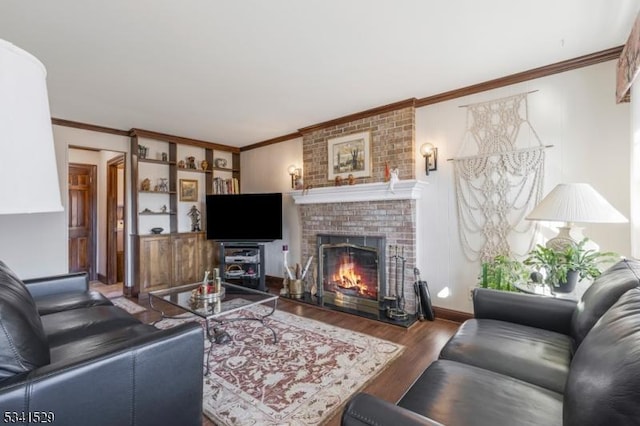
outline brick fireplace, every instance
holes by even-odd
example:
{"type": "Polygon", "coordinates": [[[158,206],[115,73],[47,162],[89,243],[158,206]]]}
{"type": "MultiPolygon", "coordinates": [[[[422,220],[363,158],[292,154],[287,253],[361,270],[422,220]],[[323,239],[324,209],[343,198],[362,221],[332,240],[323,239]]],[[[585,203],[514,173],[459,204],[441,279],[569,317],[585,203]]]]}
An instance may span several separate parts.
{"type": "Polygon", "coordinates": [[[318,243],[319,237],[325,235],[350,237],[357,236],[360,240],[348,240],[358,245],[369,237],[383,237],[385,248],[380,268],[381,286],[374,302],[381,307],[387,294],[394,294],[395,283],[389,283],[395,274],[390,274],[390,246],[402,247],[406,263],[404,269],[405,283],[404,288],[405,308],[408,313],[415,313],[416,306],[413,285],[413,269],[415,265],[417,218],[417,201],[420,197],[424,183],[416,180],[407,180],[398,182],[392,192],[387,183],[374,183],[349,186],[316,188],[308,192],[294,191],[292,195],[300,213],[302,232],[302,259],[313,255],[312,270],[316,271],[315,278],[318,291],[318,303],[333,308],[372,317],[387,322],[391,322],[382,311],[373,316],[342,306],[324,298],[320,264],[322,257],[318,243]]]}
{"type": "MultiPolygon", "coordinates": [[[[306,259],[313,255],[312,270],[315,276],[317,289],[322,292],[322,283],[318,281],[318,260],[322,254],[318,250],[317,241],[319,235],[328,234],[340,236],[384,237],[386,246],[382,268],[383,282],[377,296],[378,304],[391,288],[395,290],[395,283],[389,282],[396,274],[390,275],[390,247],[400,247],[406,260],[404,271],[405,280],[404,293],[406,312],[415,313],[415,296],[413,288],[413,269],[416,265],[417,242],[416,237],[421,228],[418,209],[424,183],[415,179],[415,98],[374,109],[343,120],[326,122],[298,130],[303,134],[303,182],[312,188],[307,191],[295,191],[291,193],[299,210],[302,231],[301,258],[306,259]],[[334,186],[335,182],[328,179],[328,140],[361,132],[369,132],[371,142],[370,151],[371,165],[370,176],[356,178],[355,185],[334,186]],[[397,168],[400,181],[392,189],[384,181],[388,167],[397,168]]],[[[386,322],[385,316],[378,314],[378,319],[386,322]]]]}

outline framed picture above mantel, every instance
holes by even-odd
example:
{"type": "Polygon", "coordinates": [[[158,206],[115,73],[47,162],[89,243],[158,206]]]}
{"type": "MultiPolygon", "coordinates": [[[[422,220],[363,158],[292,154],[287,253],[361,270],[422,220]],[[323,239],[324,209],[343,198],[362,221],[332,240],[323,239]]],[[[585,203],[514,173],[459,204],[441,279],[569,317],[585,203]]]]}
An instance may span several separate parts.
{"type": "Polygon", "coordinates": [[[365,177],[371,176],[371,163],[370,132],[359,133],[328,139],[328,180],[333,180],[337,177],[347,179],[351,174],[354,178],[365,177]]]}

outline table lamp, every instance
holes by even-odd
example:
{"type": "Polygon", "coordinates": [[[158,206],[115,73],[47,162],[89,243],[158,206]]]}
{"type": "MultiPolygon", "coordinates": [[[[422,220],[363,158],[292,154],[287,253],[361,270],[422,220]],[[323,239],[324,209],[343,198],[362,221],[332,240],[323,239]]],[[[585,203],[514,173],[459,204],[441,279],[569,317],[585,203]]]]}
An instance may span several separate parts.
{"type": "Polygon", "coordinates": [[[0,214],[17,214],[62,211],[51,120],[46,83],[46,69],[40,61],[25,51],[0,38],[0,157],[3,163],[0,169],[0,214]]]}
{"type": "Polygon", "coordinates": [[[564,226],[559,227],[559,232],[557,236],[547,241],[546,246],[557,251],[562,251],[570,245],[574,245],[583,240],[582,228],[574,225],[576,223],[625,223],[629,220],[616,209],[600,194],[590,185],[584,183],[564,183],[556,186],[529,214],[525,219],[529,220],[552,221],[566,222],[564,226]]]}

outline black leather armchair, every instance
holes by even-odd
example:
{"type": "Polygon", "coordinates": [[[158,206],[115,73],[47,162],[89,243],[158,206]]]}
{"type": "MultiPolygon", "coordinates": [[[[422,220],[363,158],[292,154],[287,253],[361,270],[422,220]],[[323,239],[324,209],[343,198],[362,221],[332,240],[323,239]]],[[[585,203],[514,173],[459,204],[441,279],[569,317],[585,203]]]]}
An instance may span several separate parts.
{"type": "Polygon", "coordinates": [[[418,424],[431,425],[437,422],[448,425],[570,425],[593,426],[606,424],[625,425],[640,425],[640,406],[637,402],[637,391],[640,387],[640,304],[640,261],[623,260],[604,272],[589,288],[578,303],[560,299],[482,289],[474,290],[474,319],[466,321],[443,348],[438,359],[427,368],[395,406],[371,395],[359,394],[347,404],[342,417],[342,425],[373,425],[418,424]]]}
{"type": "Polygon", "coordinates": [[[53,419],[59,425],[157,425],[161,424],[202,425],[202,384],[204,341],[202,328],[197,323],[188,323],[165,331],[142,323],[97,293],[89,291],[86,276],[73,274],[28,281],[26,286],[0,260],[0,391],[0,410],[14,420],[24,417],[24,422],[18,421],[13,424],[28,424],[29,413],[53,419]]]}

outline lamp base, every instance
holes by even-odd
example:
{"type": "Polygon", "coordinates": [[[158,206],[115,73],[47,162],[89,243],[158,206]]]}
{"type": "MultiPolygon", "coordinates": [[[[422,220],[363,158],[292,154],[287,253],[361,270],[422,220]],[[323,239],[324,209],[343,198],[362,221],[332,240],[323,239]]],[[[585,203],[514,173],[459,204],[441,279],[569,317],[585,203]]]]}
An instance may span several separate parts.
{"type": "MultiPolygon", "coordinates": [[[[557,236],[548,240],[545,245],[549,248],[559,252],[565,251],[569,246],[575,246],[580,242],[586,238],[582,233],[583,227],[574,226],[572,223],[568,223],[564,226],[558,227],[559,231],[557,236]]],[[[583,248],[587,250],[592,249],[597,251],[599,247],[596,243],[589,239],[588,240],[583,248]]]]}

